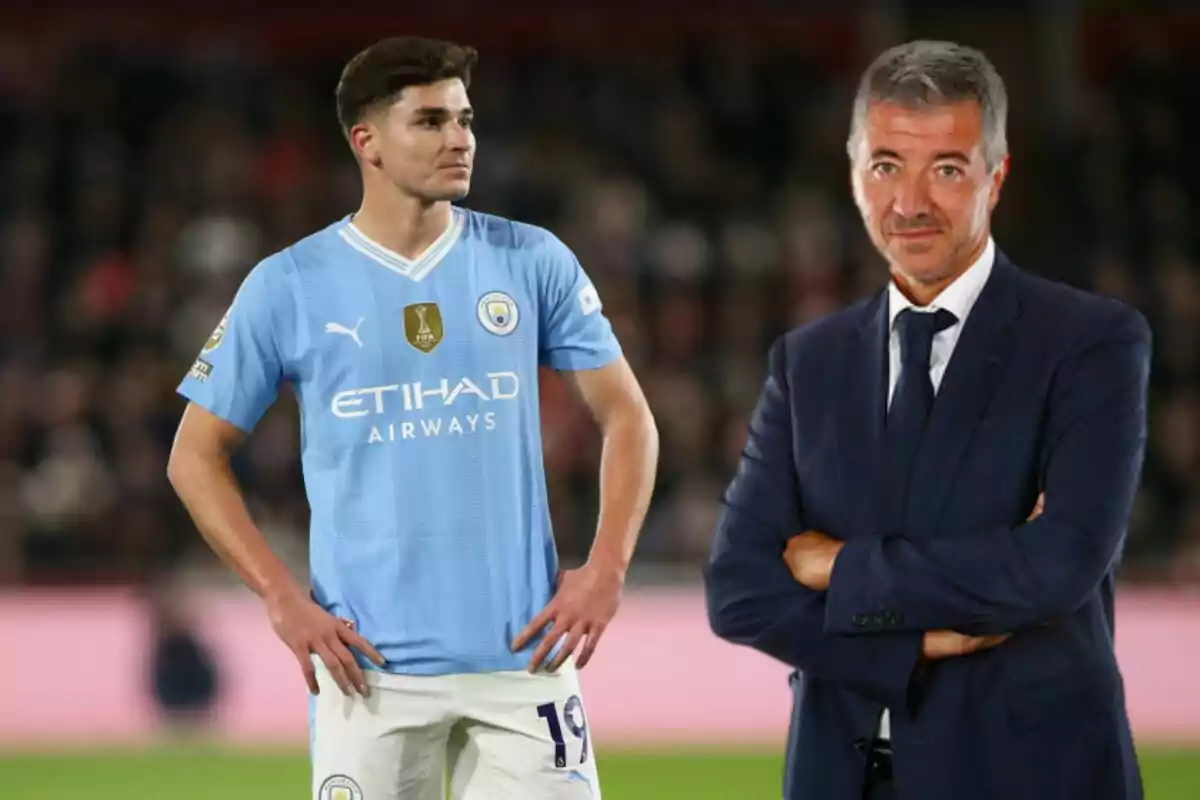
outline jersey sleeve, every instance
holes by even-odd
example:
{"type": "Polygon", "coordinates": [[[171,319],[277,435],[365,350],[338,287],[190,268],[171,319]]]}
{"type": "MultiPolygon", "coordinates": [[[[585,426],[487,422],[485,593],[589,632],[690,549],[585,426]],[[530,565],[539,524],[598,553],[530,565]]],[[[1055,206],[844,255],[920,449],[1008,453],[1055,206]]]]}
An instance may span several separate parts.
{"type": "Polygon", "coordinates": [[[259,263],[244,279],[230,306],[177,389],[181,395],[246,432],[251,431],[276,399],[285,370],[281,353],[285,352],[280,306],[287,301],[288,294],[275,263],[265,261],[259,263]]]}
{"type": "Polygon", "coordinates": [[[621,354],[621,349],[610,323],[603,313],[600,297],[575,255],[561,240],[549,233],[543,247],[538,272],[541,285],[540,362],[557,370],[570,371],[594,369],[616,360],[621,354]]]}

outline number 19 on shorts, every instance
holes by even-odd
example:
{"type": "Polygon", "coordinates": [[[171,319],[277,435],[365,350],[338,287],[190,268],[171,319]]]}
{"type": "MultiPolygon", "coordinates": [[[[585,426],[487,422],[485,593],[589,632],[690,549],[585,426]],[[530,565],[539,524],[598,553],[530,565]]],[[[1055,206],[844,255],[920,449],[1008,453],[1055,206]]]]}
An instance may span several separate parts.
{"type": "Polygon", "coordinates": [[[571,735],[582,742],[579,764],[586,763],[588,756],[588,734],[586,720],[581,700],[578,695],[572,695],[563,705],[561,712],[561,723],[559,710],[554,702],[542,704],[537,707],[538,716],[545,720],[551,738],[554,744],[554,763],[557,768],[567,768],[567,749],[563,729],[564,725],[571,735]]]}

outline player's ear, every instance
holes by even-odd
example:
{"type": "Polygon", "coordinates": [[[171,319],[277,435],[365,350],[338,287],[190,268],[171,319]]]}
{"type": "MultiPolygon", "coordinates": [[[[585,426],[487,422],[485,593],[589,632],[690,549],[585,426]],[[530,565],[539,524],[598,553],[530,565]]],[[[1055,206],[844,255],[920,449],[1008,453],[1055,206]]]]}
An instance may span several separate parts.
{"type": "Polygon", "coordinates": [[[374,126],[365,121],[356,124],[350,129],[349,134],[351,145],[354,151],[364,163],[377,167],[381,166],[381,155],[379,151],[379,140],[378,133],[374,126]]]}

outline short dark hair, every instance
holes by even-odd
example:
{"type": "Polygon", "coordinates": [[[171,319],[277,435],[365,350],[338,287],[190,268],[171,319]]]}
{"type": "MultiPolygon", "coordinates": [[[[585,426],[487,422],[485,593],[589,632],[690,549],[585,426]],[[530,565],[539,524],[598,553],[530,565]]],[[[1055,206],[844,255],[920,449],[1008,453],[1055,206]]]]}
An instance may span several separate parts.
{"type": "Polygon", "coordinates": [[[377,42],[356,55],[345,65],[336,89],[337,114],[340,125],[346,133],[376,106],[391,104],[405,87],[428,84],[457,77],[469,88],[473,69],[478,61],[478,53],[474,48],[450,42],[418,37],[393,37],[377,42]]]}

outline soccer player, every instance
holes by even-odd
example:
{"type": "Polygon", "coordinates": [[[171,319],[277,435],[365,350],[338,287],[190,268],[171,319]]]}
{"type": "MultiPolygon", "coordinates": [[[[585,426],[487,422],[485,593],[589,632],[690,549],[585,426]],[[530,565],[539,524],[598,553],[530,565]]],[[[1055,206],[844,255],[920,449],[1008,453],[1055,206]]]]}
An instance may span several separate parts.
{"type": "Polygon", "coordinates": [[[337,89],[338,118],[361,169],[364,191],[359,211],[255,264],[178,389],[188,400],[168,467],[172,483],[205,539],[264,601],[275,632],[295,655],[309,685],[314,797],[325,800],[441,800],[447,796],[469,800],[601,797],[577,674],[617,610],[625,575],[652,491],[658,446],[654,420],[601,308],[601,299],[570,249],[545,229],[451,206],[468,193],[475,149],[468,89],[477,54],[469,47],[415,37],[380,41],[347,63],[337,89]],[[549,519],[540,440],[537,370],[544,363],[565,375],[602,430],[601,506],[594,544],[585,566],[560,573],[549,519]],[[273,402],[283,382],[293,385],[302,418],[302,464],[309,504],[311,587],[302,587],[275,556],[252,520],[229,467],[229,457],[273,402]]]}

